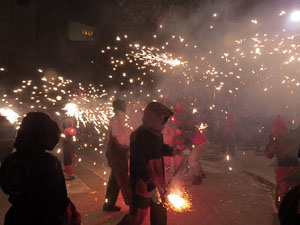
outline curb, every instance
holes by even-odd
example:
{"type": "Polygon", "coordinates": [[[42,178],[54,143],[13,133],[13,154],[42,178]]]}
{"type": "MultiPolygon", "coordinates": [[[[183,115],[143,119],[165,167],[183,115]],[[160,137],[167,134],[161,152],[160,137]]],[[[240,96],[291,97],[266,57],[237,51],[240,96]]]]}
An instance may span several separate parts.
{"type": "Polygon", "coordinates": [[[252,172],[244,170],[241,171],[248,175],[254,178],[260,182],[274,189],[276,188],[276,184],[273,183],[258,175],[252,172]]]}

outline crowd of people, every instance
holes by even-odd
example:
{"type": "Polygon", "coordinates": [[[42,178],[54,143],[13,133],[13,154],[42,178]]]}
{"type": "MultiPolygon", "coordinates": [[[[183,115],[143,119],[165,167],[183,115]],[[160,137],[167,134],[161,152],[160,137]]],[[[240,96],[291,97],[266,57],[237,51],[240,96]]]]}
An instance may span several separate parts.
{"type": "MultiPolygon", "coordinates": [[[[166,184],[165,171],[172,167],[175,171],[181,170],[184,174],[190,168],[193,177],[192,185],[201,185],[206,175],[199,160],[209,145],[211,133],[205,133],[197,126],[190,109],[185,107],[183,103],[178,102],[172,111],[166,105],[156,102],[150,102],[144,110],[141,125],[133,131],[126,124],[126,105],[125,101],[118,99],[113,102],[114,116],[111,120],[108,135],[108,140],[106,154],[108,164],[111,169],[102,211],[113,212],[121,210],[116,203],[120,191],[125,203],[130,208],[129,212],[118,224],[125,224],[136,225],[143,224],[150,207],[150,219],[152,225],[167,225],[167,212],[163,204],[166,184]]],[[[81,217],[72,201],[68,198],[65,180],[71,180],[75,178],[72,166],[75,148],[74,142],[77,132],[72,118],[65,118],[62,122],[64,165],[63,170],[59,160],[54,155],[47,152],[53,150],[60,139],[61,131],[57,123],[44,113],[38,112],[31,112],[25,116],[16,135],[14,127],[4,117],[0,116],[1,154],[0,184],[5,194],[9,195],[9,201],[12,205],[5,217],[5,225],[29,224],[34,225],[46,224],[69,225],[80,225],[81,217]]],[[[298,151],[300,143],[300,127],[290,130],[281,116],[276,116],[273,122],[273,130],[265,149],[265,156],[269,158],[276,157],[278,162],[275,171],[277,186],[274,202],[274,212],[278,214],[282,224],[298,224],[300,215],[300,194],[298,160],[298,151]]],[[[236,149],[237,120],[233,114],[227,113],[224,117],[221,149],[234,157],[236,149]]]]}

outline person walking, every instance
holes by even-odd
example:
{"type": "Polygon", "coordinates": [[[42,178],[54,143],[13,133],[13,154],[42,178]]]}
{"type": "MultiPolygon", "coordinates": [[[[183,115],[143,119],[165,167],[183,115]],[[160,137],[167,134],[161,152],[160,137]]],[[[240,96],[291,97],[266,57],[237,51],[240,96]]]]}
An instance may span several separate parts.
{"type": "Polygon", "coordinates": [[[264,155],[270,159],[276,156],[277,160],[277,166],[275,169],[275,177],[277,185],[277,189],[276,189],[274,205],[273,204],[274,213],[278,214],[278,209],[283,198],[287,192],[291,187],[291,185],[287,180],[295,170],[299,163],[298,162],[297,155],[299,147],[299,144],[295,144],[291,139],[287,126],[283,118],[279,115],[274,118],[273,123],[273,129],[272,134],[269,138],[269,143],[266,145],[264,155]]]}
{"type": "Polygon", "coordinates": [[[164,144],[162,132],[168,120],[172,113],[167,107],[160,103],[156,102],[150,102],[145,109],[141,126],[132,133],[130,137],[130,179],[132,195],[132,204],[133,208],[129,215],[125,216],[119,225],[123,224],[138,225],[143,224],[148,212],[148,208],[150,207],[150,215],[151,225],[167,225],[167,212],[159,198],[159,196],[163,196],[162,188],[165,186],[164,161],[163,156],[171,156],[174,152],[173,148],[165,144],[164,144]]]}
{"type": "Polygon", "coordinates": [[[130,190],[128,170],[129,150],[129,137],[131,132],[130,128],[126,126],[126,119],[125,115],[126,109],[126,105],[125,101],[118,99],[113,102],[113,109],[115,114],[111,121],[110,125],[108,141],[107,149],[106,154],[108,164],[111,168],[111,171],[107,187],[106,194],[105,202],[103,206],[103,211],[120,211],[120,207],[115,205],[120,191],[121,190],[122,195],[126,205],[131,206],[131,194],[130,190]]]}

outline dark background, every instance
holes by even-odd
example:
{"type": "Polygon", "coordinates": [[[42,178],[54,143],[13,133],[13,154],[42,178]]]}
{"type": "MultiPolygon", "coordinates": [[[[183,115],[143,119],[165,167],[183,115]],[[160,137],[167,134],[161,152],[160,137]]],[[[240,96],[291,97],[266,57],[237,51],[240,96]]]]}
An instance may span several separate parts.
{"type": "MultiPolygon", "coordinates": [[[[117,35],[126,33],[131,37],[131,41],[138,40],[147,43],[152,34],[157,31],[159,24],[163,21],[167,13],[172,13],[180,20],[184,20],[209,4],[213,5],[219,2],[231,7],[230,13],[226,15],[226,19],[235,21],[249,13],[261,5],[270,7],[280,4],[284,5],[288,1],[260,0],[229,0],[225,1],[193,0],[94,0],[0,0],[0,67],[4,67],[5,71],[0,74],[1,87],[18,83],[22,79],[33,79],[41,74],[37,73],[37,68],[48,69],[53,69],[59,73],[76,80],[82,80],[94,82],[100,81],[109,69],[107,61],[99,52],[104,47],[112,43],[117,35]],[[71,23],[79,24],[93,31],[85,39],[79,40],[71,36],[71,23]]],[[[195,30],[188,34],[190,38],[197,37],[195,30]]]]}

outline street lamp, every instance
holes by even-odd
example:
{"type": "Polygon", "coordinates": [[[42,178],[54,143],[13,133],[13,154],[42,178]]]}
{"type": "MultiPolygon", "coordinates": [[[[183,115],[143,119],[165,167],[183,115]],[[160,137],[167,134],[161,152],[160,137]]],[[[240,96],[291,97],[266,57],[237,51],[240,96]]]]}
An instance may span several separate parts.
{"type": "Polygon", "coordinates": [[[292,22],[300,22],[300,11],[295,11],[291,14],[290,18],[292,22]]]}

